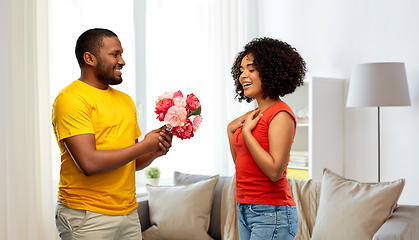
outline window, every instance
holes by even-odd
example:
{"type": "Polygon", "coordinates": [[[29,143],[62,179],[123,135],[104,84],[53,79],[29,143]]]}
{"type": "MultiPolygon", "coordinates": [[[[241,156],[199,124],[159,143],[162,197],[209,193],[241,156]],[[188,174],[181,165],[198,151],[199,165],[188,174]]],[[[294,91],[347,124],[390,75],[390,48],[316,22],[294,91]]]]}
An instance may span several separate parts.
{"type": "MultiPolygon", "coordinates": [[[[72,82],[80,77],[80,70],[74,53],[76,41],[80,34],[88,29],[97,27],[110,29],[116,33],[121,41],[124,51],[123,55],[126,65],[123,69],[123,84],[113,87],[126,93],[135,99],[134,82],[134,30],[133,12],[132,10],[133,0],[124,0],[118,1],[116,9],[115,5],[115,1],[107,0],[91,0],[87,1],[77,0],[50,0],[50,47],[51,45],[50,58],[51,94],[50,98],[52,103],[60,90],[72,82]]],[[[54,136],[52,136],[52,157],[54,186],[58,186],[60,163],[60,153],[54,136]]]]}
{"type": "MultiPolygon", "coordinates": [[[[139,1],[129,0],[118,1],[117,8],[112,0],[50,0],[51,90],[51,103],[60,90],[78,78],[80,71],[74,53],[75,43],[79,35],[87,29],[95,27],[107,28],[115,32],[121,40],[126,64],[123,70],[123,84],[114,87],[132,96],[136,103],[139,116],[140,127],[144,135],[151,130],[162,126],[154,113],[154,105],[158,96],[167,91],[181,90],[185,96],[192,92],[201,100],[203,121],[194,138],[187,140],[174,139],[173,146],[168,155],[158,159],[151,165],[160,167],[162,171],[162,183],[170,183],[174,171],[199,174],[212,174],[231,175],[234,171],[234,165],[230,157],[226,128],[228,123],[251,108],[253,104],[237,103],[233,98],[233,84],[230,74],[230,69],[236,53],[244,46],[246,39],[246,26],[243,1],[211,0],[143,0],[139,1]],[[138,16],[144,16],[143,12],[137,12],[138,4],[145,7],[145,17],[140,19],[145,20],[145,27],[138,32],[138,16]],[[142,36],[145,40],[138,45],[138,36],[142,36]],[[144,57],[145,62],[139,61],[140,56],[144,57]],[[137,51],[143,47],[146,51],[137,51]],[[141,71],[145,68],[145,74],[141,71]]],[[[52,145],[53,152],[54,178],[58,182],[60,158],[57,144],[53,140],[52,145]]],[[[144,170],[137,173],[137,183],[143,184],[144,170]]]]}

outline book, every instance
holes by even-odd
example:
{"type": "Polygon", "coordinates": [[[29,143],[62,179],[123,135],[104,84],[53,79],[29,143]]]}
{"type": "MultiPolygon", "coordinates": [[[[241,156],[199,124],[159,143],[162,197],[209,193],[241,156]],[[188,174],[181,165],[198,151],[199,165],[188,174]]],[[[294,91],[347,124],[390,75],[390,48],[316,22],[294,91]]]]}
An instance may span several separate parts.
{"type": "Polygon", "coordinates": [[[310,163],[306,162],[291,162],[291,160],[288,164],[288,167],[296,166],[301,167],[308,167],[308,164],[310,163]]]}
{"type": "Polygon", "coordinates": [[[304,156],[299,156],[291,155],[290,158],[291,159],[295,160],[308,161],[308,157],[304,156]]]}
{"type": "Polygon", "coordinates": [[[304,156],[308,157],[309,155],[308,151],[302,150],[291,150],[290,153],[290,155],[295,156],[304,156]]]}

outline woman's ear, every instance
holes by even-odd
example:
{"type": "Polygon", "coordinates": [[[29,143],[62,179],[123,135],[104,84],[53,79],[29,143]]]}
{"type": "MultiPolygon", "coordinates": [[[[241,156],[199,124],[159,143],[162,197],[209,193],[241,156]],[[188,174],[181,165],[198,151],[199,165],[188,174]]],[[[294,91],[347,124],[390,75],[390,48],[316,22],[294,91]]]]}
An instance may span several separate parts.
{"type": "Polygon", "coordinates": [[[90,66],[93,67],[96,65],[97,61],[95,56],[89,52],[85,52],[83,56],[85,63],[90,66]]]}

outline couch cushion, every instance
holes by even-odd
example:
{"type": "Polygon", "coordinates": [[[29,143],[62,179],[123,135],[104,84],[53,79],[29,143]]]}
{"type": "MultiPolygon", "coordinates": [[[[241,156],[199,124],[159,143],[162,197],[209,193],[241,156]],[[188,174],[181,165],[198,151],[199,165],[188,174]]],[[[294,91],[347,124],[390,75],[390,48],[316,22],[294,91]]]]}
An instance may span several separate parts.
{"type": "Polygon", "coordinates": [[[219,176],[216,175],[199,182],[184,186],[156,186],[146,185],[149,196],[149,207],[150,221],[152,225],[150,228],[143,232],[143,239],[147,240],[160,239],[181,240],[212,239],[207,233],[209,226],[210,216],[215,187],[219,180],[219,176]]]}
{"type": "MultiPolygon", "coordinates": [[[[226,182],[229,177],[225,176],[221,176],[216,186],[212,205],[211,216],[210,221],[209,234],[213,239],[217,240],[221,240],[221,208],[222,194],[224,186],[226,182]]],[[[201,181],[212,176],[206,175],[188,174],[175,171],[174,174],[174,185],[187,185],[201,181]]]]}
{"type": "Polygon", "coordinates": [[[312,240],[345,239],[352,240],[372,239],[374,234],[391,215],[404,188],[405,180],[402,179],[391,182],[369,183],[362,183],[342,177],[328,169],[324,169],[321,191],[320,202],[315,225],[313,231],[312,240]]]}

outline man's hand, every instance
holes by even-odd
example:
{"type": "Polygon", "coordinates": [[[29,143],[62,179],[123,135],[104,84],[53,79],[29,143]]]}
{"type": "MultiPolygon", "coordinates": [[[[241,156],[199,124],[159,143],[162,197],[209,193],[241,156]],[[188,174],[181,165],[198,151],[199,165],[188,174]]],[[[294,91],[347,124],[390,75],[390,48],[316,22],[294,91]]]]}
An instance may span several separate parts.
{"type": "Polygon", "coordinates": [[[159,133],[160,137],[159,138],[159,145],[160,149],[152,154],[154,155],[152,156],[159,157],[165,155],[166,155],[172,145],[172,134],[168,131],[167,131],[165,126],[163,126],[159,129],[156,129],[160,131],[159,133]]]}
{"type": "Polygon", "coordinates": [[[153,153],[160,150],[160,144],[162,141],[162,137],[160,136],[161,128],[160,129],[156,129],[149,132],[144,136],[144,138],[143,142],[147,143],[148,149],[147,147],[147,151],[150,153],[153,153]]]}

